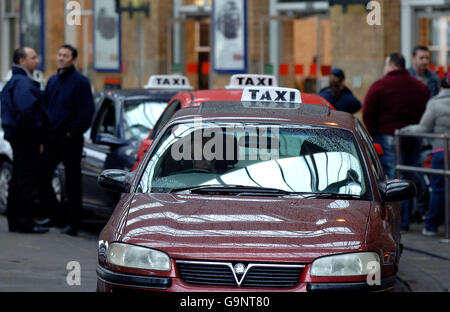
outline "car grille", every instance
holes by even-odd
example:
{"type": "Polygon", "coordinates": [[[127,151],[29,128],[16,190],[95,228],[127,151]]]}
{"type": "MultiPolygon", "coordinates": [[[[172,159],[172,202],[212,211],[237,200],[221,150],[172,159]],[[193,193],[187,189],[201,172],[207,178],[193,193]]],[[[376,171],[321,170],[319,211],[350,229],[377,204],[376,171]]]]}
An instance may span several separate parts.
{"type": "Polygon", "coordinates": [[[294,287],[298,282],[300,274],[305,266],[301,265],[277,264],[268,264],[254,263],[244,264],[245,271],[239,274],[235,272],[234,267],[237,263],[225,262],[214,262],[194,261],[176,260],[181,278],[187,283],[196,284],[226,286],[251,287],[294,287]]]}

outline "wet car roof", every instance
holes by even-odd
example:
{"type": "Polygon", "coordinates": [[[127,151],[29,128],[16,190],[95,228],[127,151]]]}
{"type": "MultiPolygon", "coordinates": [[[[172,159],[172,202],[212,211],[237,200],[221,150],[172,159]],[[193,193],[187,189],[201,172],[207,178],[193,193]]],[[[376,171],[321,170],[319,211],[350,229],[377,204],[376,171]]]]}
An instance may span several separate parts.
{"type": "Polygon", "coordinates": [[[302,124],[332,126],[354,130],[355,126],[355,117],[347,113],[330,109],[329,106],[312,104],[298,104],[298,107],[284,109],[276,108],[277,103],[266,103],[231,101],[229,102],[217,101],[215,102],[204,102],[198,106],[193,106],[181,109],[175,113],[171,120],[176,121],[185,121],[197,118],[217,118],[235,120],[261,121],[261,118],[270,118],[270,122],[278,122],[302,124]]]}

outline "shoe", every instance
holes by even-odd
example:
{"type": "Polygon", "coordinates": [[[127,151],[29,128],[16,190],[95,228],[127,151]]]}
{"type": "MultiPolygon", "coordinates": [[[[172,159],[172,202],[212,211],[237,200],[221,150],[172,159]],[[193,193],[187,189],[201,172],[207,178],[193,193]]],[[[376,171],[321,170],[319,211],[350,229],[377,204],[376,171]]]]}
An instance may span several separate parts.
{"type": "Polygon", "coordinates": [[[36,224],[31,227],[32,228],[28,228],[10,227],[9,230],[11,232],[25,233],[34,234],[44,234],[49,232],[49,228],[36,224]]]}
{"type": "Polygon", "coordinates": [[[76,229],[71,226],[65,226],[61,231],[62,234],[66,234],[72,236],[77,236],[77,232],[78,232],[76,229]]]}
{"type": "Polygon", "coordinates": [[[53,226],[53,223],[51,219],[50,218],[46,218],[40,221],[36,221],[35,219],[35,223],[41,226],[48,227],[49,227],[53,226]]]}
{"type": "Polygon", "coordinates": [[[28,233],[44,234],[49,232],[49,228],[47,227],[36,224],[32,228],[28,233]]]}
{"type": "Polygon", "coordinates": [[[437,234],[437,232],[433,231],[425,230],[427,229],[423,228],[422,233],[425,236],[436,236],[437,234]]]}

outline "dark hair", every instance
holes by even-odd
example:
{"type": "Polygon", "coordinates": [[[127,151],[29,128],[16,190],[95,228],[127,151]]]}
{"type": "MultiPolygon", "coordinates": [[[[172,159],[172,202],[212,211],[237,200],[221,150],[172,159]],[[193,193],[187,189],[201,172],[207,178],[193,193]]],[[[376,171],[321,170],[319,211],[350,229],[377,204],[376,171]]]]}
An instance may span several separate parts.
{"type": "Polygon", "coordinates": [[[26,59],[27,55],[26,50],[25,52],[25,47],[20,47],[15,50],[13,54],[13,63],[17,65],[19,65],[20,61],[20,59],[26,59]]]}
{"type": "Polygon", "coordinates": [[[417,53],[417,51],[420,51],[418,50],[423,51],[430,52],[429,48],[425,46],[421,45],[417,46],[413,49],[413,51],[412,55],[415,57],[417,53]]]}
{"type": "Polygon", "coordinates": [[[399,53],[393,53],[389,55],[389,64],[393,65],[398,68],[401,69],[405,69],[406,67],[406,62],[404,57],[399,53]]]}
{"type": "Polygon", "coordinates": [[[336,68],[331,71],[330,80],[330,86],[332,90],[332,92],[335,97],[339,97],[341,90],[340,88],[342,83],[345,79],[345,74],[341,69],[337,68],[336,68]]]}
{"type": "Polygon", "coordinates": [[[65,44],[63,45],[58,49],[69,49],[72,53],[72,58],[75,59],[77,58],[78,54],[78,53],[77,49],[73,46],[69,44],[65,44]]]}
{"type": "Polygon", "coordinates": [[[445,77],[441,80],[441,87],[447,89],[449,89],[450,87],[450,72],[448,72],[445,77]]]}

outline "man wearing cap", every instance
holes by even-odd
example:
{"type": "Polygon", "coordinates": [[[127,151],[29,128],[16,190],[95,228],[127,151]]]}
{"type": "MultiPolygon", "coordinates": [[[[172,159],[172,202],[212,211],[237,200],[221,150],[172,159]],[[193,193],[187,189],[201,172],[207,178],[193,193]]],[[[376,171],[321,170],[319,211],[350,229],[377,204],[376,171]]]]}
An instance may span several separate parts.
{"type": "MultiPolygon", "coordinates": [[[[401,54],[393,53],[386,58],[384,70],[385,76],[381,79],[375,82],[369,89],[364,101],[363,109],[363,120],[367,129],[374,139],[374,142],[378,143],[382,146],[384,153],[381,159],[385,174],[391,179],[395,178],[396,155],[395,130],[400,129],[408,125],[418,123],[425,110],[426,104],[430,96],[428,88],[419,80],[411,76],[405,68],[405,59],[401,54]]],[[[419,160],[421,144],[420,139],[404,137],[401,141],[401,164],[412,166],[417,166],[419,160]]],[[[402,202],[402,229],[406,232],[409,228],[409,214],[411,207],[411,202],[402,202]]]]}

